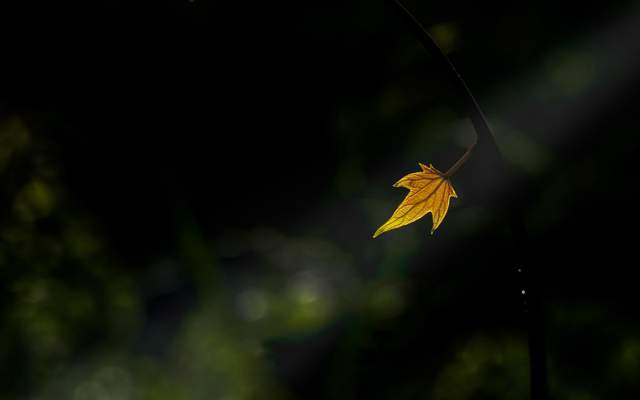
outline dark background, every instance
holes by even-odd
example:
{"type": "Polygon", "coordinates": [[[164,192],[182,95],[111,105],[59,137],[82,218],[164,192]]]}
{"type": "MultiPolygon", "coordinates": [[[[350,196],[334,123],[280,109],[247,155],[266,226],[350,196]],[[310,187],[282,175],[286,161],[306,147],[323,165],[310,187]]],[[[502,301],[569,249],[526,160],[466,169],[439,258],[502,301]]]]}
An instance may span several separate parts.
{"type": "Polygon", "coordinates": [[[172,0],[133,4],[125,1],[22,3],[1,5],[0,132],[0,398],[61,399],[509,399],[528,397],[528,359],[518,267],[524,259],[541,274],[545,295],[550,386],[554,399],[637,399],[640,347],[636,274],[638,110],[640,103],[640,9],[631,0],[576,6],[566,2],[406,2],[452,59],[486,112],[510,174],[521,178],[517,184],[487,166],[496,164],[477,153],[452,180],[458,195],[440,228],[430,236],[430,217],[372,240],[370,235],[387,219],[405,194],[390,185],[422,162],[447,170],[473,138],[473,129],[445,75],[383,2],[233,2],[172,0]],[[516,205],[522,209],[530,239],[529,255],[514,249],[511,233],[501,217],[516,205]]]}

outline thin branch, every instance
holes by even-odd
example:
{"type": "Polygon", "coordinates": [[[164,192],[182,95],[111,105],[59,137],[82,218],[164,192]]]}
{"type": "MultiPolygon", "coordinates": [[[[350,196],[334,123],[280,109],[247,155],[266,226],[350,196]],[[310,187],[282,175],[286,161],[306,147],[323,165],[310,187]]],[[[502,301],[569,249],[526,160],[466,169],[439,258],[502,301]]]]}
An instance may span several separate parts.
{"type": "Polygon", "coordinates": [[[476,133],[476,138],[474,142],[460,159],[447,171],[446,175],[450,176],[458,170],[470,156],[471,152],[476,144],[485,142],[489,143],[497,150],[497,146],[492,132],[488,125],[487,121],[475,98],[465,82],[454,66],[446,55],[423,26],[404,6],[399,0],[387,0],[392,4],[412,33],[436,60],[447,74],[454,87],[458,92],[460,98],[464,101],[476,133]]]}

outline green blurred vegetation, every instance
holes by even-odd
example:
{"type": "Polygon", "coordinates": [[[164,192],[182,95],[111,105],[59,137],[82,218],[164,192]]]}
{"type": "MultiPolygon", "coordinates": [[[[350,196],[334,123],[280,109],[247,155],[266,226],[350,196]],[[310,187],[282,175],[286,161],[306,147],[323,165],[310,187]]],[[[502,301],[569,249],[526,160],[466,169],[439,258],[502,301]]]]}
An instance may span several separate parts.
{"type": "MultiPolygon", "coordinates": [[[[373,275],[358,273],[355,257],[323,234],[290,237],[267,226],[226,232],[213,239],[202,236],[194,224],[184,224],[178,234],[178,253],[153,268],[185,268],[196,285],[196,302],[187,309],[183,318],[152,352],[137,351],[135,341],[154,332],[145,332],[144,277],[117,258],[96,223],[75,204],[60,178],[48,145],[29,131],[18,116],[3,119],[0,130],[2,175],[6,177],[19,164],[29,165],[12,183],[10,216],[0,229],[2,244],[0,251],[2,279],[6,286],[0,334],[4,398],[16,398],[28,393],[38,399],[292,399],[292,394],[283,382],[274,376],[273,358],[265,344],[272,340],[296,343],[322,333],[350,314],[344,345],[338,348],[332,374],[337,383],[348,379],[359,367],[356,354],[372,340],[372,335],[404,315],[415,294],[405,266],[413,264],[424,244],[421,233],[394,236],[379,244],[373,275]],[[255,274],[227,277],[219,267],[245,258],[252,253],[252,263],[269,266],[255,274]]],[[[521,334],[509,330],[475,331],[462,335],[434,373],[416,381],[409,381],[393,398],[473,399],[486,398],[526,398],[527,389],[527,350],[521,334]]],[[[588,389],[580,384],[589,377],[576,376],[565,366],[573,360],[551,357],[553,392],[561,399],[597,399],[620,385],[632,385],[640,367],[640,343],[629,327],[619,331],[609,328],[620,323],[595,306],[565,304],[553,309],[552,330],[555,337],[591,334],[601,340],[615,340],[598,369],[600,380],[588,389]]],[[[490,221],[473,207],[452,212],[449,233],[461,239],[490,221]]],[[[516,152],[543,152],[525,139],[510,139],[516,152]]],[[[373,220],[386,212],[389,204],[380,206],[363,197],[363,206],[372,210],[373,220]]],[[[443,296],[434,291],[432,308],[455,301],[455,294],[443,296]]],[[[160,282],[161,289],[172,291],[172,270],[160,282]]],[[[348,389],[340,387],[333,398],[351,398],[348,389]]],[[[341,187],[338,174],[336,192],[347,195],[341,187]]],[[[526,156],[516,160],[526,164],[526,156]]],[[[353,167],[344,166],[347,175],[353,167]]],[[[531,162],[545,159],[537,156],[531,162]]]]}
{"type": "MultiPolygon", "coordinates": [[[[313,393],[309,398],[473,400],[528,397],[527,349],[516,296],[511,295],[500,255],[507,237],[505,227],[497,226],[496,210],[468,201],[470,185],[480,177],[472,170],[455,182],[459,197],[436,236],[427,236],[429,218],[373,243],[369,237],[404,195],[390,185],[422,161],[445,166],[457,157],[472,137],[471,125],[456,111],[446,85],[430,68],[422,49],[406,36],[380,45],[366,35],[381,28],[384,14],[373,15],[370,26],[342,39],[348,47],[371,46],[387,66],[361,94],[339,97],[328,128],[337,155],[325,187],[310,179],[322,194],[309,203],[288,205],[290,213],[236,226],[226,223],[207,230],[188,206],[175,205],[174,235],[166,249],[144,252],[145,238],[132,246],[151,256],[125,257],[116,244],[118,232],[107,228],[102,215],[95,215],[71,182],[59,142],[43,134],[19,113],[6,113],[0,121],[0,178],[3,183],[0,235],[0,399],[210,399],[231,400],[304,398],[299,393],[313,393]]],[[[536,243],[570,241],[555,227],[575,219],[574,207],[592,212],[603,198],[587,199],[601,179],[600,161],[587,152],[564,161],[582,137],[568,134],[566,126],[581,125],[586,111],[562,107],[598,96],[596,89],[608,85],[610,66],[592,42],[559,44],[536,59],[525,53],[502,54],[501,31],[472,33],[468,26],[472,11],[459,18],[452,10],[441,21],[429,16],[430,31],[451,57],[459,58],[482,92],[497,141],[511,168],[531,178],[546,182],[527,209],[527,224],[536,243]],[[500,66],[485,72],[479,65],[495,61],[475,57],[487,40],[500,66]],[[549,101],[563,116],[530,117],[549,101]]],[[[568,270],[569,283],[550,278],[549,340],[551,389],[556,399],[587,400],[621,398],[638,391],[637,377],[640,372],[640,323],[609,302],[618,295],[616,286],[600,297],[573,288],[587,282],[593,290],[601,277],[595,271],[581,281],[577,264],[549,259],[550,267],[568,270]]],[[[608,125],[608,141],[597,146],[605,160],[616,160],[622,151],[630,160],[636,140],[628,138],[629,121],[608,125]]],[[[105,199],[113,199],[111,182],[102,182],[105,199]]],[[[308,26],[324,25],[312,12],[308,26]]],[[[293,199],[297,182],[288,181],[293,199]]],[[[502,25],[517,30],[518,20],[502,25]]],[[[623,263],[600,263],[609,269],[623,263]]],[[[264,192],[250,193],[260,200],[264,192]]],[[[202,179],[197,185],[215,184],[202,179]]]]}

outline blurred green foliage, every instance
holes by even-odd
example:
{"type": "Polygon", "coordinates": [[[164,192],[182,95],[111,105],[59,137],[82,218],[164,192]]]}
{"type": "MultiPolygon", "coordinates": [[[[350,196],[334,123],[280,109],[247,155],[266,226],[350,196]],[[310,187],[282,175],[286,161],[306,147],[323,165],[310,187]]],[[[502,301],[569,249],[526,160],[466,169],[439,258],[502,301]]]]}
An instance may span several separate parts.
{"type": "MultiPolygon", "coordinates": [[[[201,230],[190,210],[179,209],[172,246],[148,259],[133,261],[121,255],[100,220],[87,209],[64,175],[65,166],[54,141],[38,135],[20,115],[8,114],[0,122],[0,174],[3,184],[0,259],[1,300],[0,305],[0,399],[173,399],[294,399],[308,376],[317,398],[345,399],[368,398],[465,400],[526,398],[528,389],[527,351],[523,332],[513,328],[518,310],[474,309],[476,304],[503,306],[477,284],[497,262],[473,246],[480,234],[497,254],[504,238],[492,210],[466,202],[464,183],[439,237],[427,240],[427,223],[417,224],[372,245],[370,235],[403,195],[389,186],[420,161],[446,164],[455,159],[472,136],[470,125],[453,108],[444,85],[424,83],[439,80],[425,73],[424,51],[405,38],[385,47],[384,61],[394,65],[365,93],[339,101],[331,129],[340,152],[332,180],[323,197],[288,216],[287,226],[258,221],[251,227],[228,227],[215,232],[201,230]],[[381,149],[393,155],[384,160],[371,160],[381,149]],[[468,255],[462,264],[455,264],[452,253],[468,255]]],[[[598,161],[587,157],[558,166],[556,125],[522,124],[509,113],[526,112],[540,101],[571,101],[587,93],[604,80],[602,62],[588,46],[560,47],[534,63],[526,59],[531,76],[503,79],[484,90],[493,92],[487,107],[499,144],[512,168],[532,177],[547,179],[538,199],[526,210],[532,235],[543,236],[571,212],[575,198],[596,185],[598,161]]],[[[618,398],[624,390],[636,391],[640,362],[639,324],[622,314],[609,313],[596,301],[557,296],[550,311],[550,370],[552,390],[556,398],[582,400],[618,398]],[[585,356],[571,351],[578,337],[592,353],[585,356]]],[[[450,18],[431,22],[431,32],[447,52],[472,51],[478,44],[462,23],[450,18]]],[[[365,32],[343,40],[354,48],[367,40],[365,32]]],[[[505,32],[482,32],[490,37],[505,32]]],[[[506,21],[515,30],[518,21],[506,21]]]]}
{"type": "MultiPolygon", "coordinates": [[[[0,252],[2,278],[6,286],[0,336],[4,398],[17,398],[29,392],[36,399],[288,399],[293,397],[281,380],[274,376],[273,359],[265,345],[269,340],[299,341],[328,329],[346,315],[355,315],[341,354],[336,355],[335,380],[346,380],[358,367],[354,355],[372,333],[403,316],[414,295],[405,267],[418,256],[422,235],[398,235],[380,243],[375,275],[368,277],[356,272],[353,256],[322,235],[291,238],[269,227],[223,233],[214,242],[200,234],[193,224],[184,224],[178,235],[179,252],[171,262],[186,269],[197,284],[197,300],[178,325],[167,329],[175,333],[163,340],[153,352],[135,351],[135,341],[145,334],[144,292],[140,275],[116,258],[98,226],[72,202],[45,144],[31,134],[18,117],[3,120],[0,139],[3,143],[2,165],[4,174],[18,163],[29,163],[28,172],[14,180],[12,212],[0,230],[2,241],[0,252]],[[270,266],[261,272],[227,277],[218,266],[243,261],[250,254],[251,263],[270,266]]],[[[408,383],[394,398],[472,399],[489,398],[526,398],[527,389],[527,351],[521,335],[510,331],[472,332],[461,337],[432,378],[408,383]]],[[[572,399],[594,399],[618,385],[632,385],[640,366],[640,343],[628,330],[599,332],[607,315],[595,306],[567,304],[553,311],[553,331],[556,336],[577,334],[586,329],[605,338],[614,335],[616,343],[600,368],[601,381],[588,391],[579,385],[583,378],[570,375],[564,366],[572,361],[551,357],[553,388],[558,397],[572,399]]],[[[459,233],[476,229],[477,213],[471,208],[458,210],[451,223],[459,233]]],[[[350,398],[346,388],[337,398],[350,398]]],[[[168,290],[175,284],[169,273],[168,290]]],[[[518,148],[527,147],[527,141],[519,141],[518,148]]],[[[446,296],[437,302],[447,304],[446,296]]]]}

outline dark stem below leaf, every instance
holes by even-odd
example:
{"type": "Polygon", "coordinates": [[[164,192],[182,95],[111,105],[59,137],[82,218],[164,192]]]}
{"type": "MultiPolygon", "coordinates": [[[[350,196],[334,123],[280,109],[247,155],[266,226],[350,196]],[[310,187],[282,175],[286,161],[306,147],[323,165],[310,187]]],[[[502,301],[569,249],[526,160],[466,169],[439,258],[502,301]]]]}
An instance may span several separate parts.
{"type": "MultiPolygon", "coordinates": [[[[460,98],[465,104],[476,133],[476,139],[473,144],[469,146],[464,154],[444,173],[444,177],[448,178],[457,172],[468,159],[478,143],[486,144],[492,148],[495,156],[505,164],[486,119],[470,90],[447,56],[420,23],[404,6],[399,0],[387,0],[395,9],[413,34],[433,57],[447,75],[457,91],[460,98]]],[[[529,271],[525,274],[524,287],[528,288],[522,291],[523,297],[528,306],[525,313],[526,318],[529,345],[531,400],[549,400],[549,393],[547,375],[543,309],[542,288],[538,271],[534,271],[529,265],[530,260],[524,259],[519,271],[529,271]]],[[[510,216],[511,230],[515,244],[521,257],[527,257],[529,242],[525,227],[522,212],[518,212],[510,216]]]]}

